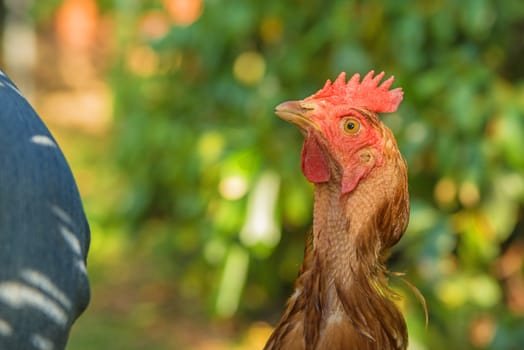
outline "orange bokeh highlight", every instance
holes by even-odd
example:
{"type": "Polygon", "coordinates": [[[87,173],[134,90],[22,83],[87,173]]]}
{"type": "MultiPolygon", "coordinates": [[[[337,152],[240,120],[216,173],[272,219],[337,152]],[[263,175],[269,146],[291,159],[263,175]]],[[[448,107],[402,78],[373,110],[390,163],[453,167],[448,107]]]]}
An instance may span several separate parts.
{"type": "Polygon", "coordinates": [[[99,22],[99,11],[95,0],[64,0],[57,12],[55,20],[55,26],[58,38],[61,44],[70,49],[74,49],[82,51],[87,50],[93,47],[96,39],[98,22],[99,22]]]}
{"type": "Polygon", "coordinates": [[[139,24],[139,28],[140,32],[145,38],[150,39],[157,39],[161,38],[166,35],[170,28],[170,21],[168,16],[162,11],[155,10],[145,13],[140,19],[139,24]]]}
{"type": "Polygon", "coordinates": [[[188,26],[195,22],[199,18],[201,14],[203,9],[203,5],[202,0],[164,0],[163,3],[165,8],[169,14],[173,22],[177,25],[184,26],[188,26]]]}

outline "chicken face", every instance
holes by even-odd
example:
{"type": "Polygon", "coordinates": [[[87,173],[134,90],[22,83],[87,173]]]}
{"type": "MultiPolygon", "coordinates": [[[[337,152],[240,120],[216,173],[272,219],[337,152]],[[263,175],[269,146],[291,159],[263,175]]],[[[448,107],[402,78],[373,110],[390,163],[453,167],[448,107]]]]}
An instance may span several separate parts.
{"type": "Polygon", "coordinates": [[[340,175],[341,193],[345,194],[353,191],[361,179],[365,177],[376,166],[381,164],[383,156],[384,137],[388,134],[383,132],[384,127],[375,112],[388,111],[395,111],[402,98],[402,93],[400,89],[388,90],[394,78],[387,79],[382,85],[378,85],[384,74],[382,73],[373,78],[373,72],[370,72],[361,83],[359,75],[354,75],[346,85],[344,73],[332,84],[328,81],[324,87],[315,94],[301,101],[290,101],[280,104],[276,109],[276,114],[285,120],[296,124],[301,130],[305,137],[302,153],[302,169],[304,174],[309,181],[315,183],[327,182],[334,177],[333,171],[340,175]]]}

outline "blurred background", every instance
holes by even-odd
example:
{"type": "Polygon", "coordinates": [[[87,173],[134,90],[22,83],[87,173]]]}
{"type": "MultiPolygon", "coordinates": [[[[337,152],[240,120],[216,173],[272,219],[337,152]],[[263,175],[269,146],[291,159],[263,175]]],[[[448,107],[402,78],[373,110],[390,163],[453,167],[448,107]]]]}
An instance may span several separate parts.
{"type": "Polygon", "coordinates": [[[401,281],[390,281],[403,298],[400,305],[408,321],[411,350],[449,349],[521,349],[524,341],[524,6],[523,0],[358,1],[244,0],[2,0],[0,10],[2,31],[1,66],[16,82],[52,130],[70,162],[78,182],[92,229],[92,244],[88,263],[92,287],[92,304],[74,326],[68,350],[261,349],[281,313],[302,259],[304,238],[312,219],[312,188],[300,173],[300,132],[274,116],[273,107],[283,100],[305,98],[342,71],[365,74],[371,69],[396,75],[396,86],[404,87],[405,99],[398,113],[384,116],[408,162],[412,211],[409,228],[390,260],[390,270],[404,272],[425,297],[429,308],[429,326],[425,329],[424,312],[416,297],[401,281]]]}

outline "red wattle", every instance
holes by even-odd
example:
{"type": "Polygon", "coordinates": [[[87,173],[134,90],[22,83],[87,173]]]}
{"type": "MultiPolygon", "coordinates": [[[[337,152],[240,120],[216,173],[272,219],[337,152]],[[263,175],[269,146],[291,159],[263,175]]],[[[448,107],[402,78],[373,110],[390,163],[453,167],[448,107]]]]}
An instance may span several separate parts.
{"type": "Polygon", "coordinates": [[[302,152],[302,169],[303,173],[308,180],[313,183],[318,183],[327,182],[330,178],[330,173],[327,161],[320,147],[314,134],[304,140],[302,152]]]}

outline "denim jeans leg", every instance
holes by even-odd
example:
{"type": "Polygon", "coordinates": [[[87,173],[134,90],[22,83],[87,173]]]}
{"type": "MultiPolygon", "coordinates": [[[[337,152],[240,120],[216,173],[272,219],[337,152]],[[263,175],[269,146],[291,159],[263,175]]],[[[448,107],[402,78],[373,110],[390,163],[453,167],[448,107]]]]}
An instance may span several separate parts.
{"type": "Polygon", "coordinates": [[[71,326],[87,306],[90,295],[85,263],[89,246],[90,232],[76,184],[69,167],[56,142],[38,116],[13,83],[0,70],[0,349],[19,350],[25,349],[58,350],[65,348],[71,326]]]}

